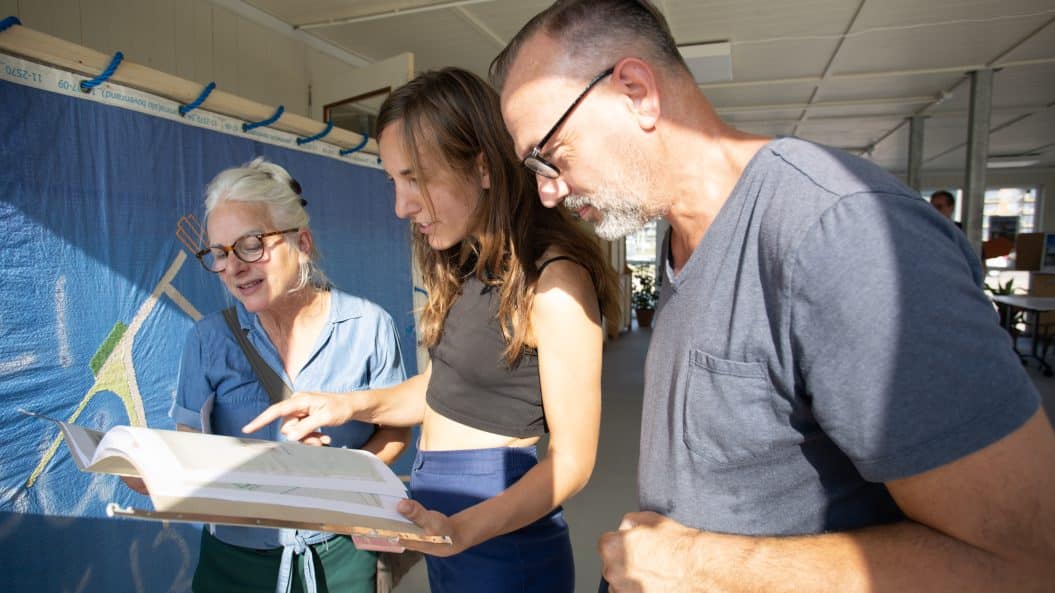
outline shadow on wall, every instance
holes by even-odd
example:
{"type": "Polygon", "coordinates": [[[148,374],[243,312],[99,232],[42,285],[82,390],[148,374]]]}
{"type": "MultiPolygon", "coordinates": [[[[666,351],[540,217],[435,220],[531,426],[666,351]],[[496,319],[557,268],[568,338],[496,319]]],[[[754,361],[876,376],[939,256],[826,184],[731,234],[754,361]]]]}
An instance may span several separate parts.
{"type": "Polygon", "coordinates": [[[130,520],[60,517],[14,513],[0,513],[0,546],[4,551],[0,558],[0,592],[79,592],[107,591],[131,593],[181,593],[190,591],[191,581],[197,561],[200,526],[192,524],[173,524],[166,526],[158,523],[130,520]]]}

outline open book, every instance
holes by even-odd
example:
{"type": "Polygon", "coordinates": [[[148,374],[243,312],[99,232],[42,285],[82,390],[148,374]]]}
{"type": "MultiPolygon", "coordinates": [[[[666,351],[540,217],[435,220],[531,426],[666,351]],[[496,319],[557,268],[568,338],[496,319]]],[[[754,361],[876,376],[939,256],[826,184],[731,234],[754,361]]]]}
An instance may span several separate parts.
{"type": "Polygon", "coordinates": [[[449,538],[428,535],[396,511],[396,504],[408,496],[404,485],[388,466],[371,453],[350,449],[310,446],[295,442],[279,442],[131,426],[116,426],[103,433],[30,412],[24,412],[59,424],[75,464],[83,471],[143,478],[155,510],[124,508],[111,502],[107,514],[147,519],[320,530],[366,537],[356,539],[396,544],[399,539],[450,544],[449,538]]]}

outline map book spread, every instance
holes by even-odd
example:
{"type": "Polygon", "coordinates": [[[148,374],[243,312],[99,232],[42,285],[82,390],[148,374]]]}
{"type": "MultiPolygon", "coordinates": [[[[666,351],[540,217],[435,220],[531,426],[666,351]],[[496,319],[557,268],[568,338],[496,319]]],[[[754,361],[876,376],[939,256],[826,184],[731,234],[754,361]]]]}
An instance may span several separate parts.
{"type": "Polygon", "coordinates": [[[143,427],[115,426],[104,433],[33,413],[26,413],[58,424],[75,463],[83,471],[141,478],[147,487],[154,510],[130,508],[111,503],[106,510],[109,515],[159,520],[217,523],[238,525],[308,529],[387,539],[394,545],[400,539],[450,544],[449,538],[429,535],[395,510],[398,502],[408,497],[405,486],[392,470],[372,453],[351,449],[310,446],[295,442],[279,442],[143,427]]]}

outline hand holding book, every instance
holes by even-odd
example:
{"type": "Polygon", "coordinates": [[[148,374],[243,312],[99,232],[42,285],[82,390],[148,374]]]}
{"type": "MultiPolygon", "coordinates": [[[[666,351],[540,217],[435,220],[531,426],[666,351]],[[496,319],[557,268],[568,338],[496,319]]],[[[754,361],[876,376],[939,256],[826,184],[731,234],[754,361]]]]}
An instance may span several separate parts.
{"type": "Polygon", "coordinates": [[[149,519],[295,528],[450,544],[449,538],[429,535],[398,512],[397,503],[408,498],[405,486],[391,469],[370,453],[351,449],[310,446],[295,442],[277,442],[141,427],[117,426],[104,433],[31,413],[59,425],[75,463],[81,470],[143,479],[155,508],[151,511],[108,506],[108,513],[149,519]]]}

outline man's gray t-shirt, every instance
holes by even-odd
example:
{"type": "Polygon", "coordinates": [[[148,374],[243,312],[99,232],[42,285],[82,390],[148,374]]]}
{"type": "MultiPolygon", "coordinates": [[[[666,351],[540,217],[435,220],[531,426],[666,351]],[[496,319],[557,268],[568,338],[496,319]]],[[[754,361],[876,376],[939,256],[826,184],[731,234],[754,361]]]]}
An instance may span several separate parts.
{"type": "Polygon", "coordinates": [[[729,533],[783,535],[842,530],[899,520],[902,516],[882,482],[926,472],[984,447],[1020,427],[1039,407],[1039,397],[1012,350],[991,304],[981,291],[981,269],[961,231],[889,174],[862,159],[795,138],[773,140],[757,153],[692,255],[677,275],[668,268],[646,364],[639,477],[640,506],[696,528],[729,533]]]}

